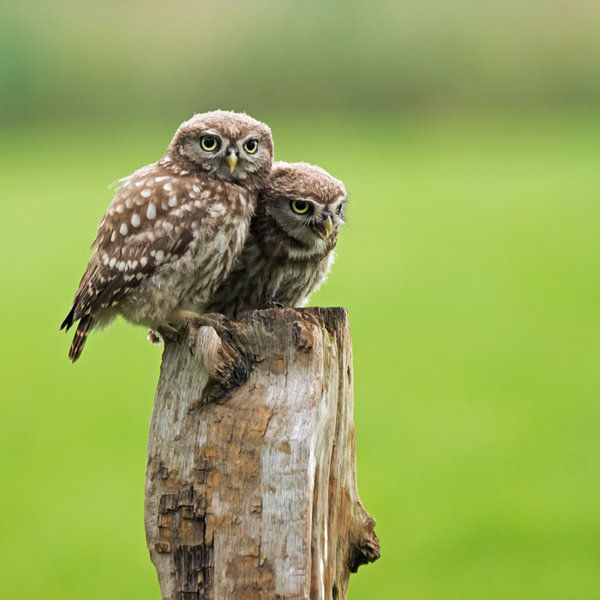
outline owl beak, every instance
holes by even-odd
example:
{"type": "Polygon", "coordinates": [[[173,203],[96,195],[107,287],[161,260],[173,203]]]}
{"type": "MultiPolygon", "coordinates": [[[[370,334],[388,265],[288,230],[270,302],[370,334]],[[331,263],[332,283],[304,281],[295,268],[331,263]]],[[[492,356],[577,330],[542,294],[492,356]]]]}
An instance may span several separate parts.
{"type": "Polygon", "coordinates": [[[226,161],[230,170],[231,173],[233,173],[235,169],[238,162],[238,156],[232,151],[230,151],[226,157],[226,161]]]}
{"type": "Polygon", "coordinates": [[[328,215],[325,219],[314,225],[315,230],[322,239],[328,238],[331,234],[333,230],[333,222],[332,217],[328,215]]]}

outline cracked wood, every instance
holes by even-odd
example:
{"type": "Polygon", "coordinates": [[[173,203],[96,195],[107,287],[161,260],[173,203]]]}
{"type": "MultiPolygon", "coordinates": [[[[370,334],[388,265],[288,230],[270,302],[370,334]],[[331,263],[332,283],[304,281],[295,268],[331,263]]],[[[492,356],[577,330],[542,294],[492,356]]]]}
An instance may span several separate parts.
{"type": "Polygon", "coordinates": [[[337,600],[346,597],[349,575],[361,565],[379,558],[379,543],[374,531],[374,521],[361,505],[356,486],[351,339],[346,312],[339,309],[274,309],[250,312],[243,320],[227,323],[218,333],[211,327],[198,328],[194,355],[184,342],[166,344],[150,430],[145,505],[145,522],[148,546],[158,574],[163,598],[170,600],[273,599],[337,600]]]}

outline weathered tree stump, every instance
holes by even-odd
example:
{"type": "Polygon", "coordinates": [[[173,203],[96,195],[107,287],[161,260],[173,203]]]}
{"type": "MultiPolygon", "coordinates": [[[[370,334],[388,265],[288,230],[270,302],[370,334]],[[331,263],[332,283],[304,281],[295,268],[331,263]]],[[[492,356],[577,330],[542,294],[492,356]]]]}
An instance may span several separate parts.
{"type": "Polygon", "coordinates": [[[171,600],[314,599],[344,599],[350,573],[379,557],[379,544],[372,519],[360,503],[356,485],[351,342],[346,311],[338,308],[322,309],[273,309],[250,312],[244,320],[229,323],[219,334],[211,327],[200,327],[193,355],[186,342],[166,344],[150,430],[145,505],[145,521],[148,546],[157,571],[163,598],[171,600]]]}

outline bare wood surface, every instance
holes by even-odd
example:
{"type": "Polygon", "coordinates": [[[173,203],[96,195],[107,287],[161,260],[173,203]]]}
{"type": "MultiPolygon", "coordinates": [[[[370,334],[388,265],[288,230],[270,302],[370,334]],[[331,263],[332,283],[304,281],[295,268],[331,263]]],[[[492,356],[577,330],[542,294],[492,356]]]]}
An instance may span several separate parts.
{"type": "Polygon", "coordinates": [[[163,598],[171,600],[286,599],[336,600],[345,598],[350,573],[379,557],[379,543],[374,531],[374,521],[360,503],[356,485],[351,341],[346,311],[338,308],[324,309],[274,309],[257,311],[217,332],[211,326],[198,329],[193,356],[185,342],[169,343],[165,348],[150,430],[145,505],[145,521],[148,547],[158,573],[163,598]]]}

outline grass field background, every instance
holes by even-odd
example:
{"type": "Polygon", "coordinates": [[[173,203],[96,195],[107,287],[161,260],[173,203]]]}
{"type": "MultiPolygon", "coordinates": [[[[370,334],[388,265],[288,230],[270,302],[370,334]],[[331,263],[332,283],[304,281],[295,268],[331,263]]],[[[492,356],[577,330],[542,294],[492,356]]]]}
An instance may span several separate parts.
{"type": "MultiPolygon", "coordinates": [[[[593,599],[600,594],[600,199],[600,114],[588,109],[495,113],[478,116],[440,112],[401,118],[395,114],[351,113],[315,117],[276,113],[256,114],[272,123],[279,159],[317,162],[345,181],[351,195],[348,222],[330,280],[311,304],[347,306],[354,340],[359,485],[365,506],[376,517],[383,558],[352,577],[350,599],[593,599]]],[[[69,339],[57,331],[87,258],[89,244],[110,197],[107,184],[160,156],[178,122],[171,120],[28,122],[4,128],[0,148],[2,171],[1,299],[0,450],[2,469],[0,548],[3,598],[148,599],[160,596],[145,546],[142,514],[147,433],[161,350],[146,343],[144,331],[121,322],[92,337],[80,362],[72,367],[66,358],[69,339]]]]}

